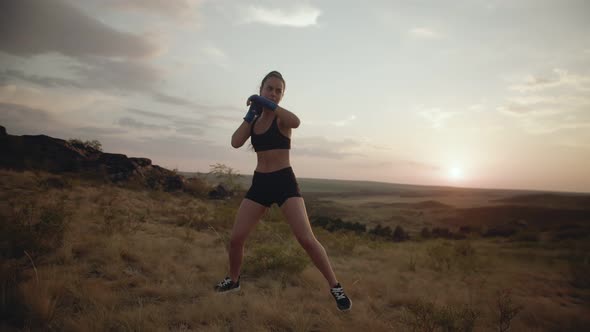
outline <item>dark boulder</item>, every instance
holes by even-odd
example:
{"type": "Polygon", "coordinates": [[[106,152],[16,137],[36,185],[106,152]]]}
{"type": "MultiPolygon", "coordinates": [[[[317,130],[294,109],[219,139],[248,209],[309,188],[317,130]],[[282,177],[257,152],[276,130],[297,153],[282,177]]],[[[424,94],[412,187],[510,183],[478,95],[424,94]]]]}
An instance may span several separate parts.
{"type": "Polygon", "coordinates": [[[210,194],[208,195],[210,199],[226,199],[232,196],[232,192],[224,185],[220,184],[208,193],[210,194]]]}

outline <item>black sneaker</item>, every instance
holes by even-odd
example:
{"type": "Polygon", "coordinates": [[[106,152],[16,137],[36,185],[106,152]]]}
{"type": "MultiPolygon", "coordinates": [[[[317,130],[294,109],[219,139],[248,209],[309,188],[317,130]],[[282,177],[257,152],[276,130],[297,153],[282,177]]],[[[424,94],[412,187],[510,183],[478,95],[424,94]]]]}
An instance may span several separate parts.
{"type": "Polygon", "coordinates": [[[239,291],[240,289],[239,276],[237,281],[233,282],[231,278],[228,276],[223,280],[216,285],[215,287],[215,291],[219,293],[226,293],[230,292],[239,291]]]}
{"type": "Polygon", "coordinates": [[[330,291],[332,295],[335,299],[337,304],[338,309],[341,311],[349,311],[352,306],[352,301],[348,298],[340,284],[339,282],[335,287],[331,288],[330,291]]]}

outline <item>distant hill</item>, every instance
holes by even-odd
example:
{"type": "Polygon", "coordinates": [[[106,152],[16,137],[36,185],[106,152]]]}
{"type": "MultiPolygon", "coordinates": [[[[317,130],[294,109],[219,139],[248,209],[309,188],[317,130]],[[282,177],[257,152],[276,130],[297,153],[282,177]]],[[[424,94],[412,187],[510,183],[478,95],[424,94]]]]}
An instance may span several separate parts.
{"type": "MultiPolygon", "coordinates": [[[[493,192],[498,195],[521,195],[539,193],[535,191],[496,189],[462,188],[455,187],[433,186],[391,183],[371,181],[331,179],[307,178],[298,177],[297,180],[302,191],[307,194],[339,194],[348,195],[352,194],[367,195],[398,195],[402,197],[425,197],[455,195],[467,195],[475,193],[482,194],[493,192]]],[[[199,172],[184,172],[180,171],[177,173],[188,178],[197,177],[206,181],[213,185],[219,182],[212,174],[199,172]]],[[[237,181],[245,191],[248,189],[252,180],[252,175],[240,175],[237,181]]]]}

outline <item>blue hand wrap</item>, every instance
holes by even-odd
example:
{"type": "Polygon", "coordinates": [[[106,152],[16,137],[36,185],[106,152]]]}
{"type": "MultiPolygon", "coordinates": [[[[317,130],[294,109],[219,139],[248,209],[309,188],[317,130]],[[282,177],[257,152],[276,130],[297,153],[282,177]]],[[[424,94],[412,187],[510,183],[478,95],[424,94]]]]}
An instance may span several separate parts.
{"type": "Polygon", "coordinates": [[[258,104],[265,108],[267,108],[273,111],[275,111],[278,106],[277,104],[270,100],[264,97],[257,95],[252,95],[252,96],[248,98],[248,100],[256,104],[258,104]]]}
{"type": "Polygon", "coordinates": [[[262,109],[261,106],[254,103],[252,103],[246,115],[243,119],[248,123],[252,123],[256,115],[260,115],[262,113],[262,109]]]}

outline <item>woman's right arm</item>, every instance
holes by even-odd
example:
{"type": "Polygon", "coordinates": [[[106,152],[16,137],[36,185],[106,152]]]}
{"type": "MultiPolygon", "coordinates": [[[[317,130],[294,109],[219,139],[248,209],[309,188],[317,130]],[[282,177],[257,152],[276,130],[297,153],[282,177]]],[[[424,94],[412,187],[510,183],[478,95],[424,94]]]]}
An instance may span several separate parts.
{"type": "Polygon", "coordinates": [[[251,124],[246,121],[243,121],[242,123],[237,129],[232,136],[231,143],[232,147],[237,148],[241,147],[247,140],[250,136],[250,132],[251,124]]]}

